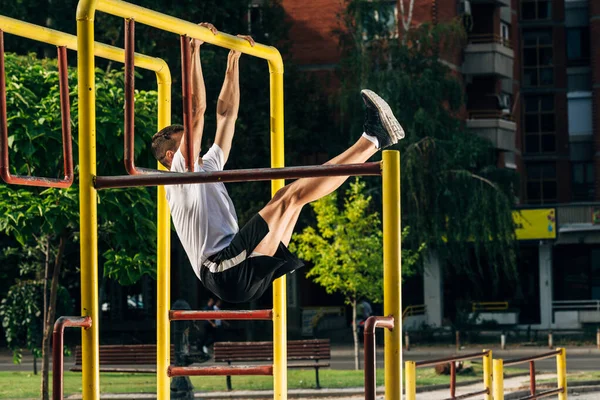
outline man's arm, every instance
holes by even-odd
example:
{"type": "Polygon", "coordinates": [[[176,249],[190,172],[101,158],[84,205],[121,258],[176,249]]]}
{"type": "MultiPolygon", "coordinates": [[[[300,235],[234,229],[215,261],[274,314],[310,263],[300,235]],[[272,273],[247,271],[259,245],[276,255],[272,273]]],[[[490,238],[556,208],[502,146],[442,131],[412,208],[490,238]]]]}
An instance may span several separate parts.
{"type": "MultiPolygon", "coordinates": [[[[231,50],[228,56],[227,67],[223,86],[219,95],[217,105],[217,128],[215,142],[223,151],[224,158],[224,162],[227,161],[231,148],[232,141],[235,129],[235,125],[238,114],[240,99],[239,76],[239,60],[241,53],[237,51],[231,50]]],[[[252,47],[256,44],[250,36],[237,35],[249,42],[252,47]]]]}
{"type": "MultiPolygon", "coordinates": [[[[191,64],[192,108],[192,125],[191,129],[192,147],[193,152],[192,157],[194,162],[199,155],[201,148],[201,143],[204,125],[204,116],[206,108],[206,93],[201,64],[200,57],[200,46],[205,42],[193,38],[190,42],[191,46],[191,64]]],[[[185,159],[188,159],[185,135],[184,135],[180,144],[180,149],[185,159]]],[[[210,29],[215,36],[218,32],[212,24],[208,23],[199,23],[200,26],[210,29]]]]}

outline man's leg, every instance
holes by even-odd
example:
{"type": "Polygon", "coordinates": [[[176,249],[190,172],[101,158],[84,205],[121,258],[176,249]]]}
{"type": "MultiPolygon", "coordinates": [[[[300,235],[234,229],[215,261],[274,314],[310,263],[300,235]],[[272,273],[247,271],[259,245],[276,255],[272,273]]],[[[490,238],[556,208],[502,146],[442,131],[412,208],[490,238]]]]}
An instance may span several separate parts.
{"type": "MultiPolygon", "coordinates": [[[[280,243],[288,244],[302,207],[306,204],[319,199],[336,190],[349,176],[332,177],[301,178],[279,190],[273,198],[259,213],[269,226],[269,232],[254,250],[259,253],[272,256],[277,250],[280,243]]],[[[366,107],[365,112],[364,133],[354,145],[341,154],[331,160],[325,164],[352,164],[365,162],[380,149],[394,144],[404,137],[404,131],[394,115],[388,104],[375,93],[369,90],[362,90],[361,94],[366,107]]]]}
{"type": "MultiPolygon", "coordinates": [[[[335,191],[349,176],[337,176],[333,177],[301,178],[286,186],[276,193],[274,197],[259,213],[269,226],[270,231],[256,248],[256,252],[267,255],[274,255],[281,241],[286,247],[289,242],[302,207],[335,191]]],[[[378,151],[374,144],[362,136],[354,145],[341,154],[324,164],[350,164],[363,163],[378,151]]]]}

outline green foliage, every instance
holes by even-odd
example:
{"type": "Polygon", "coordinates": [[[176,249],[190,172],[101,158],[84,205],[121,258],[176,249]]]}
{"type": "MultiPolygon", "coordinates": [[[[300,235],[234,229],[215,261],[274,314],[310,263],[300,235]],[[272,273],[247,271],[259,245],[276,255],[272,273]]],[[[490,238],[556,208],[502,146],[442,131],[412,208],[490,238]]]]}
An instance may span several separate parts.
{"type": "MultiPolygon", "coordinates": [[[[63,167],[57,66],[54,60],[38,60],[32,55],[20,56],[6,55],[9,145],[12,173],[60,177],[63,167]]],[[[138,188],[125,191],[107,191],[99,193],[99,232],[101,253],[106,260],[105,274],[125,284],[135,283],[143,274],[155,275],[154,255],[155,251],[155,189],[138,188]]],[[[9,187],[2,185],[0,189],[0,232],[14,236],[21,245],[46,235],[58,234],[67,229],[76,240],[78,236],[78,189],[75,185],[67,190],[50,189],[44,190],[26,187],[9,187]]],[[[99,174],[112,175],[123,174],[123,133],[124,75],[121,70],[97,71],[97,130],[97,169],[99,174]]],[[[155,163],[147,149],[151,136],[156,130],[156,91],[136,91],[136,153],[138,165],[153,167],[155,163]]],[[[78,116],[77,85],[70,85],[71,119],[74,136],[74,160],[77,160],[78,149],[76,145],[78,116]]],[[[76,82],[76,69],[69,69],[69,81],[76,82]]]]}
{"type": "MultiPolygon", "coordinates": [[[[357,299],[364,297],[374,302],[381,302],[383,298],[383,267],[382,236],[380,216],[377,212],[369,212],[371,197],[364,194],[365,184],[357,178],[349,187],[344,200],[342,210],[338,206],[337,194],[333,193],[311,204],[317,218],[317,230],[311,226],[304,229],[302,233],[294,235],[290,248],[302,258],[313,263],[314,267],[306,275],[312,277],[314,281],[325,288],[328,293],[341,293],[349,304],[357,299]]],[[[415,251],[403,249],[402,260],[403,276],[410,276],[414,271],[414,267],[424,246],[422,245],[415,251]]],[[[408,228],[404,228],[403,237],[408,236],[408,228]]]]}
{"type": "MultiPolygon", "coordinates": [[[[11,287],[7,295],[0,304],[0,318],[9,348],[14,350],[14,361],[20,362],[21,356],[20,348],[26,348],[34,353],[37,357],[41,356],[40,346],[43,332],[42,320],[43,312],[41,305],[43,304],[43,281],[35,280],[26,280],[18,282],[11,287]]],[[[72,302],[67,290],[61,286],[57,293],[57,309],[59,314],[72,314],[72,302]]]]}
{"type": "Polygon", "coordinates": [[[339,35],[345,54],[339,72],[341,83],[340,108],[344,116],[342,129],[359,132],[362,120],[353,117],[360,114],[362,105],[357,94],[361,88],[371,88],[387,100],[405,129],[407,137],[396,146],[402,151],[402,188],[403,222],[412,228],[413,235],[408,238],[413,248],[424,242],[428,248],[436,251],[452,268],[466,271],[475,282],[488,282],[478,287],[491,287],[500,274],[512,279],[516,277],[515,264],[516,245],[512,215],[517,176],[513,171],[497,168],[497,154],[491,143],[466,131],[459,117],[464,108],[463,86],[443,60],[450,58],[464,43],[465,32],[459,22],[433,25],[424,23],[405,34],[406,45],[393,35],[395,31],[384,27],[372,18],[376,4],[350,0],[343,21],[348,30],[339,35]],[[470,256],[474,249],[475,258],[470,256]]]}

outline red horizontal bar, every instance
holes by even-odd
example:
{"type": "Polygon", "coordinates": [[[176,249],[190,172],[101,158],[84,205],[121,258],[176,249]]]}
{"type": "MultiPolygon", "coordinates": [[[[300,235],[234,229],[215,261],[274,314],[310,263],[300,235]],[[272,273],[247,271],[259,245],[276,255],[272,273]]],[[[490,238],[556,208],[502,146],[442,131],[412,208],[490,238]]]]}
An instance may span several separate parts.
{"type": "Polygon", "coordinates": [[[376,176],[381,175],[381,162],[372,162],[360,164],[348,164],[338,165],[332,164],[313,166],[274,168],[244,169],[213,172],[197,172],[153,174],[129,176],[95,176],[94,185],[96,189],[115,188],[185,184],[224,182],[240,182],[261,181],[277,179],[294,179],[308,177],[341,176],[376,176]]]}
{"type": "Polygon", "coordinates": [[[171,321],[193,320],[212,320],[216,319],[223,320],[272,320],[273,312],[272,310],[259,310],[237,311],[189,311],[171,310],[169,313],[169,317],[171,321]]]}
{"type": "Polygon", "coordinates": [[[443,400],[460,400],[478,396],[483,394],[487,394],[489,393],[488,389],[485,389],[480,391],[463,394],[458,396],[452,397],[443,400]]]}
{"type": "Polygon", "coordinates": [[[522,398],[519,400],[533,400],[542,398],[550,396],[555,394],[562,393],[564,392],[564,388],[556,388],[558,389],[554,389],[542,392],[537,393],[537,394],[522,398]]]}
{"type": "Polygon", "coordinates": [[[534,356],[515,359],[509,360],[504,361],[504,366],[510,366],[519,364],[531,361],[536,361],[544,359],[550,358],[559,354],[560,354],[561,350],[558,350],[550,352],[544,353],[534,356]]]}
{"type": "Polygon", "coordinates": [[[489,350],[483,352],[467,354],[463,355],[431,360],[418,361],[415,363],[417,367],[436,366],[435,365],[448,362],[469,360],[473,359],[480,358],[489,354],[489,350]]]}
{"type": "Polygon", "coordinates": [[[268,376],[273,374],[273,365],[267,365],[265,366],[234,366],[222,367],[218,366],[206,367],[181,367],[169,366],[167,371],[168,377],[183,376],[220,376],[249,375],[251,376],[256,375],[266,375],[268,376]]]}

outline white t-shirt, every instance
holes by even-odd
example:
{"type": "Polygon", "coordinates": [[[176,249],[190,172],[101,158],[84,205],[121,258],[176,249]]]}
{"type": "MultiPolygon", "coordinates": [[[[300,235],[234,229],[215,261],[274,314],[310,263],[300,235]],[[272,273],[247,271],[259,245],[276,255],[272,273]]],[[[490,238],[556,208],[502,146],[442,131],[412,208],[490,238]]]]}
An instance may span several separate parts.
{"type": "MultiPolygon", "coordinates": [[[[229,245],[234,236],[239,230],[236,213],[232,202],[223,183],[205,183],[201,184],[166,185],[166,194],[175,228],[196,274],[200,280],[200,270],[203,262],[210,256],[218,252],[229,245]]],[[[202,158],[203,166],[195,160],[195,172],[203,172],[222,171],[225,161],[222,149],[218,145],[214,144],[202,158]]],[[[171,171],[176,172],[186,172],[185,159],[179,149],[172,160],[171,171]]]]}

